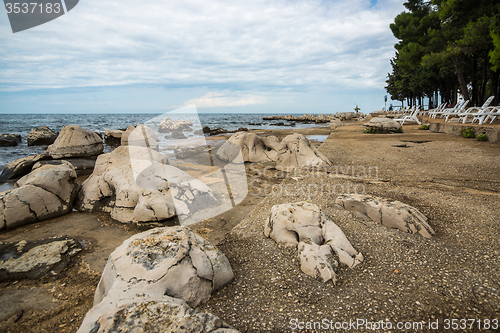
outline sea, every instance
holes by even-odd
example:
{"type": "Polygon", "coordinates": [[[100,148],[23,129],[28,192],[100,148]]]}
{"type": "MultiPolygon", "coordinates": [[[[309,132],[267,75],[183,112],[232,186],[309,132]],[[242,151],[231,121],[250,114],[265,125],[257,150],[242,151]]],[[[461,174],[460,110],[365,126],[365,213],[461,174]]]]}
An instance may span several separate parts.
{"type": "MultiPolygon", "coordinates": [[[[47,146],[27,146],[27,136],[31,129],[45,125],[56,132],[60,132],[63,126],[75,124],[90,130],[104,133],[105,129],[124,129],[131,125],[135,126],[138,122],[145,124],[156,130],[161,120],[168,117],[174,120],[183,119],[192,120],[194,124],[202,127],[207,126],[211,129],[220,128],[231,131],[244,127],[250,129],[266,129],[289,128],[291,127],[275,125],[281,122],[288,126],[292,123],[285,120],[263,120],[263,116],[269,116],[269,114],[240,114],[204,113],[179,115],[171,114],[145,114],[140,114],[6,114],[0,115],[0,133],[11,133],[20,134],[22,138],[21,144],[11,147],[0,147],[0,173],[8,163],[17,159],[31,155],[35,155],[46,151],[47,146]]],[[[308,124],[296,122],[295,128],[309,128],[315,126],[324,126],[324,124],[308,124]]],[[[115,147],[105,146],[104,152],[110,152],[115,147]]]]}

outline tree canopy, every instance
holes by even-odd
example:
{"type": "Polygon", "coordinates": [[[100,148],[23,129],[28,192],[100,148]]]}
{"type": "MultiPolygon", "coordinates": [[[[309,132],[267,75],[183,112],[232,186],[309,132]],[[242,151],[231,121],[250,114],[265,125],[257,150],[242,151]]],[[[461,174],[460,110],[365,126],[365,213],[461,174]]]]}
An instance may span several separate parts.
{"type": "Polygon", "coordinates": [[[496,96],[496,104],[499,93],[500,53],[500,3],[496,0],[409,0],[403,4],[407,10],[397,15],[390,27],[398,41],[395,45],[396,55],[391,61],[392,71],[388,76],[386,89],[393,100],[407,100],[409,104],[422,103],[422,98],[427,97],[431,104],[437,105],[438,95],[445,101],[454,102],[457,90],[474,105],[482,104],[490,95],[496,96]]]}

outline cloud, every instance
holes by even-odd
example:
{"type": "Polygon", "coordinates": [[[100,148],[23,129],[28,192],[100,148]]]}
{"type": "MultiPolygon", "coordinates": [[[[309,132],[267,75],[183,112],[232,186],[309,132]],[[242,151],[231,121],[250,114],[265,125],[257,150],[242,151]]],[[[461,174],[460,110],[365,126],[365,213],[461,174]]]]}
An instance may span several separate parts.
{"type": "Polygon", "coordinates": [[[206,108],[229,107],[246,106],[250,105],[265,104],[266,102],[266,98],[262,96],[242,95],[232,96],[228,96],[221,93],[213,92],[209,92],[203,96],[198,98],[191,99],[187,101],[181,106],[174,106],[171,108],[178,108],[194,104],[198,108],[206,108]]]}
{"type": "MultiPolygon", "coordinates": [[[[381,87],[390,68],[388,56],[392,54],[395,41],[388,26],[403,8],[400,1],[391,0],[379,1],[361,0],[343,1],[299,0],[255,1],[237,2],[225,0],[213,1],[202,0],[138,2],[129,0],[115,1],[86,0],[62,17],[36,28],[15,34],[0,34],[0,83],[0,90],[7,91],[49,88],[90,87],[144,84],[156,84],[173,87],[192,86],[234,90],[250,89],[257,91],[296,89],[312,89],[325,86],[363,88],[381,87]]],[[[206,108],[212,105],[238,105],[261,104],[263,99],[257,96],[210,96],[206,95],[195,100],[206,108]]],[[[0,30],[10,30],[5,16],[0,21],[0,30]]]]}

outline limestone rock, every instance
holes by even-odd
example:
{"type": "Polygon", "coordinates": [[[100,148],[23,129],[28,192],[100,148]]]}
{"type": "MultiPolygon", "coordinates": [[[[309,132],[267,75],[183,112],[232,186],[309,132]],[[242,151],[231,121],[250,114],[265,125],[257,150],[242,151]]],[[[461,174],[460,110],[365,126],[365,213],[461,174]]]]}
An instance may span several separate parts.
{"type": "Polygon", "coordinates": [[[0,134],[0,146],[17,146],[21,141],[21,135],[17,134],[9,133],[11,134],[0,134]]]}
{"type": "Polygon", "coordinates": [[[80,186],[76,182],[76,172],[72,166],[67,163],[59,166],[47,165],[39,168],[33,171],[16,182],[17,188],[4,192],[0,193],[0,229],[12,228],[27,224],[44,220],[66,214],[72,210],[72,203],[80,186]]]}
{"type": "Polygon", "coordinates": [[[399,201],[375,197],[368,195],[347,194],[336,197],[336,203],[351,211],[359,211],[365,214],[377,223],[385,225],[389,227],[394,228],[413,234],[418,233],[429,239],[435,232],[427,222],[427,217],[421,213],[418,209],[403,203],[399,201]]]}
{"type": "Polygon", "coordinates": [[[262,138],[253,133],[249,133],[244,131],[242,132],[238,132],[231,136],[219,149],[216,154],[217,157],[226,161],[234,161],[240,152],[241,151],[244,162],[276,161],[277,157],[277,150],[279,147],[279,142],[277,138],[273,136],[263,137],[262,138]]]}
{"type": "Polygon", "coordinates": [[[327,245],[318,245],[314,243],[310,244],[300,242],[298,245],[298,250],[301,266],[301,270],[305,273],[323,282],[326,282],[330,280],[335,284],[337,279],[336,276],[335,269],[338,265],[331,252],[331,248],[327,245]]]}
{"type": "Polygon", "coordinates": [[[0,260],[0,282],[22,279],[37,279],[50,272],[59,273],[66,267],[72,257],[82,250],[78,242],[64,237],[60,237],[55,239],[27,242],[23,241],[16,244],[14,243],[0,244],[1,253],[11,256],[6,260],[0,260]]]}
{"type": "Polygon", "coordinates": [[[112,331],[133,332],[237,332],[226,327],[220,319],[210,314],[200,314],[189,308],[207,301],[213,291],[221,288],[233,278],[233,273],[228,260],[219,250],[189,229],[180,227],[157,228],[135,235],[128,239],[111,254],[105,267],[94,297],[94,306],[87,314],[78,332],[108,332],[112,331]]]}
{"type": "Polygon", "coordinates": [[[175,121],[170,119],[171,118],[164,118],[166,119],[162,120],[158,129],[158,132],[162,133],[171,132],[182,132],[183,130],[190,129],[192,125],[192,122],[187,120],[179,120],[175,121]]]}
{"type": "Polygon", "coordinates": [[[337,119],[335,119],[330,121],[329,126],[332,130],[336,129],[338,127],[343,125],[342,121],[337,119]]]}
{"type": "Polygon", "coordinates": [[[287,136],[282,140],[278,149],[278,157],[276,163],[276,167],[285,170],[290,170],[306,166],[328,166],[332,164],[330,162],[326,157],[310,144],[309,140],[303,134],[293,134],[287,136]]]}
{"type": "Polygon", "coordinates": [[[135,302],[126,303],[103,313],[93,321],[85,319],[77,333],[98,333],[119,332],[123,333],[172,332],[180,332],[235,333],[238,331],[227,328],[223,328],[223,323],[219,318],[211,314],[199,313],[192,309],[184,303],[178,303],[172,300],[172,298],[165,297],[164,299],[144,300],[138,300],[135,302]]]}
{"type": "Polygon", "coordinates": [[[0,180],[10,180],[14,179],[19,178],[29,173],[32,169],[33,165],[39,161],[51,160],[52,159],[48,153],[41,153],[41,154],[29,156],[27,157],[21,158],[11,162],[5,167],[0,176],[0,180]]]}
{"type": "Polygon", "coordinates": [[[103,151],[103,144],[101,138],[94,132],[83,128],[77,125],[71,125],[67,126],[64,126],[54,143],[48,147],[47,151],[53,159],[59,159],[71,157],[87,157],[101,154],[103,151]]]}
{"type": "Polygon", "coordinates": [[[120,145],[121,143],[121,138],[124,132],[123,130],[117,130],[105,129],[104,136],[104,142],[109,145],[120,145]]]}
{"type": "Polygon", "coordinates": [[[335,283],[336,277],[334,269],[338,264],[333,255],[335,253],[339,261],[351,268],[363,261],[363,256],[354,249],[341,229],[322,212],[317,205],[305,202],[298,202],[272,206],[270,217],[265,221],[264,234],[279,243],[288,246],[297,246],[301,263],[301,269],[307,274],[324,282],[331,280],[335,283]]]}
{"type": "Polygon", "coordinates": [[[379,117],[374,117],[376,118],[369,119],[371,120],[363,125],[367,128],[371,128],[377,130],[381,132],[397,132],[402,130],[402,128],[401,124],[392,119],[379,117]]]}
{"type": "Polygon", "coordinates": [[[121,146],[133,146],[144,147],[149,148],[157,151],[159,146],[158,141],[159,141],[155,131],[150,128],[149,127],[139,123],[136,127],[130,126],[122,133],[121,142],[121,146]]]}
{"type": "Polygon", "coordinates": [[[58,135],[58,134],[51,130],[48,126],[42,126],[36,129],[32,129],[29,133],[27,137],[27,142],[28,146],[39,145],[48,145],[53,144],[56,139],[58,135]]]}
{"type": "Polygon", "coordinates": [[[84,182],[78,196],[77,205],[78,209],[84,211],[99,211],[111,213],[112,218],[124,223],[132,223],[164,220],[172,217],[176,214],[181,215],[187,215],[204,205],[208,205],[214,202],[215,198],[208,187],[200,181],[177,168],[164,164],[168,161],[165,156],[155,150],[138,146],[120,146],[111,153],[100,155],[97,159],[93,174],[84,182]]]}
{"type": "Polygon", "coordinates": [[[61,165],[66,163],[70,163],[74,168],[78,177],[85,175],[88,175],[92,173],[96,162],[96,155],[88,158],[66,158],[62,160],[44,160],[36,162],[33,166],[32,171],[45,165],[61,165]]]}
{"type": "Polygon", "coordinates": [[[193,307],[208,300],[212,292],[222,287],[230,281],[233,277],[232,269],[227,259],[222,252],[186,227],[174,227],[156,228],[133,236],[127,240],[111,254],[96,292],[94,304],[101,302],[108,295],[115,297],[124,293],[140,293],[151,297],[165,295],[182,299],[189,305],[193,307]]]}

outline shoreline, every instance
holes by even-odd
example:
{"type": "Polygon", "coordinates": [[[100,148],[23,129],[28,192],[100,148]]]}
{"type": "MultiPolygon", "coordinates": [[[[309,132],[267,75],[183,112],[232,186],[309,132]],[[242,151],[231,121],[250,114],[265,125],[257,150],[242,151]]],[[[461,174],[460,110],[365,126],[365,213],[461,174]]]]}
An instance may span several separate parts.
{"type": "MultiPolygon", "coordinates": [[[[490,289],[497,288],[500,247],[495,225],[500,205],[500,147],[496,144],[418,130],[418,125],[406,125],[402,134],[363,134],[359,122],[336,128],[274,129],[257,132],[264,135],[276,135],[280,139],[293,132],[311,135],[329,135],[327,139],[313,144],[337,166],[377,167],[377,176],[355,177],[351,174],[332,177],[318,177],[314,175],[286,175],[282,177],[270,169],[270,163],[245,163],[249,182],[260,178],[260,185],[249,189],[249,195],[240,205],[218,216],[191,226],[197,233],[219,247],[230,261],[236,278],[196,310],[211,312],[240,331],[289,330],[290,318],[297,318],[303,321],[329,319],[341,320],[364,316],[373,320],[429,320],[449,318],[498,318],[498,296],[490,289]],[[310,200],[321,207],[344,231],[354,247],[365,255],[366,260],[352,271],[341,267],[337,286],[319,282],[301,272],[293,250],[281,247],[262,235],[263,224],[271,206],[278,203],[310,200]],[[366,193],[399,200],[416,207],[428,217],[437,235],[428,240],[373,224],[354,214],[339,210],[334,203],[337,192],[293,192],[288,195],[262,195],[263,184],[280,187],[298,183],[320,186],[321,179],[329,184],[363,184],[366,193]],[[473,288],[477,283],[489,302],[475,301],[473,288]],[[263,174],[266,167],[272,172],[263,174]]],[[[77,330],[85,314],[92,307],[93,294],[107,257],[124,239],[155,225],[133,226],[112,221],[107,214],[74,212],[68,215],[0,233],[0,241],[15,241],[44,238],[65,234],[89,241],[87,246],[68,268],[58,276],[48,276],[38,281],[24,280],[0,284],[2,305],[5,314],[0,323],[1,330],[16,332],[60,331],[73,332],[77,330]],[[25,312],[21,320],[13,323],[21,308],[25,312]]]]}

